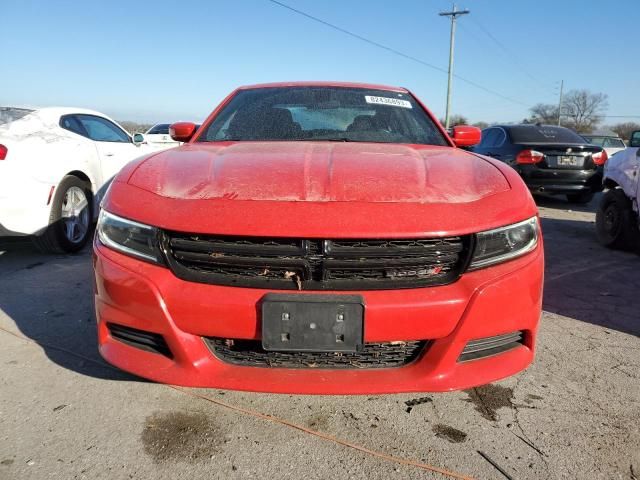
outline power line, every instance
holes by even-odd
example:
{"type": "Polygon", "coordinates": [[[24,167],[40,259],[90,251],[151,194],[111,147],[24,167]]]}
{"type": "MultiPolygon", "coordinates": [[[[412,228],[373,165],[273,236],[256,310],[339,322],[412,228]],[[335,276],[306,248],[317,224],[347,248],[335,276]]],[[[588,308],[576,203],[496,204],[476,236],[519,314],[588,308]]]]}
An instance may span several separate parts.
{"type": "MultiPolygon", "coordinates": [[[[305,12],[290,6],[277,0],[266,0],[272,3],[321,24],[364,42],[404,58],[415,62],[427,67],[438,71],[442,73],[448,74],[448,70],[437,66],[416,57],[409,55],[389,46],[380,43],[316,17],[305,12]]],[[[466,78],[453,74],[454,77],[467,84],[508,101],[528,108],[530,105],[520,101],[513,99],[466,78]]]]}
{"type": "Polygon", "coordinates": [[[518,60],[516,55],[493,35],[490,30],[486,28],[475,18],[471,18],[472,22],[476,24],[484,34],[494,42],[505,54],[511,58],[512,64],[522,71],[525,75],[541,86],[546,89],[549,88],[549,84],[540,80],[540,79],[530,73],[518,60]]]}

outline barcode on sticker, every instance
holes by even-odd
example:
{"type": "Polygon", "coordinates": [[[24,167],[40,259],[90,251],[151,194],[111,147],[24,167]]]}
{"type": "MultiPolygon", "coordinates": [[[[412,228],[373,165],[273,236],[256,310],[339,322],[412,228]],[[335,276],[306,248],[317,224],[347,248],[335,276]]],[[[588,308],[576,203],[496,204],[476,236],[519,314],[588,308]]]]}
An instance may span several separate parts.
{"type": "Polygon", "coordinates": [[[385,97],[371,96],[365,96],[365,101],[370,104],[378,104],[394,106],[405,108],[413,108],[410,102],[406,100],[385,97]]]}

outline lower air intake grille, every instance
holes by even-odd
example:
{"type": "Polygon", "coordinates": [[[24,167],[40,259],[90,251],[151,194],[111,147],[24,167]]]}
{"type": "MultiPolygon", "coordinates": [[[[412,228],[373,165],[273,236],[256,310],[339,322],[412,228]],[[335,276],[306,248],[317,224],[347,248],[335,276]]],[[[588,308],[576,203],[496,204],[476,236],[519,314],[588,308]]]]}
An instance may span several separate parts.
{"type": "Polygon", "coordinates": [[[130,346],[141,349],[146,351],[163,355],[172,359],[172,354],[163,336],[159,334],[111,323],[108,323],[107,326],[112,337],[117,340],[130,346]]]}
{"type": "Polygon", "coordinates": [[[458,360],[459,362],[473,360],[502,353],[506,351],[520,346],[524,344],[524,336],[522,331],[519,331],[511,333],[469,341],[463,350],[458,360]]]}
{"type": "Polygon", "coordinates": [[[250,340],[235,340],[205,337],[204,341],[215,356],[225,362],[243,366],[304,369],[308,368],[327,369],[365,369],[401,367],[411,362],[417,358],[427,343],[423,341],[393,342],[387,343],[369,343],[364,345],[361,351],[353,353],[323,352],[285,352],[265,351],[262,347],[260,341],[250,340]]]}

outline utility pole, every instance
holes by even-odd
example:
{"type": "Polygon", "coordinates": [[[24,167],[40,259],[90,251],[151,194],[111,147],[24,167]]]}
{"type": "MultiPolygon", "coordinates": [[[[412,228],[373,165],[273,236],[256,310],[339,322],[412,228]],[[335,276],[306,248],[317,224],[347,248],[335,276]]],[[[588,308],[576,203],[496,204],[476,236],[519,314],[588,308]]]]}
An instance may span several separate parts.
{"type": "Polygon", "coordinates": [[[457,16],[462,15],[469,14],[470,10],[457,10],[455,3],[453,6],[453,10],[449,12],[440,12],[439,16],[447,16],[451,17],[450,47],[449,58],[448,78],[445,123],[445,128],[449,130],[450,122],[450,109],[451,101],[452,79],[453,73],[454,51],[455,33],[457,16]]]}
{"type": "Polygon", "coordinates": [[[559,97],[558,117],[558,126],[561,126],[562,105],[563,101],[563,80],[561,80],[560,92],[559,97]]]}

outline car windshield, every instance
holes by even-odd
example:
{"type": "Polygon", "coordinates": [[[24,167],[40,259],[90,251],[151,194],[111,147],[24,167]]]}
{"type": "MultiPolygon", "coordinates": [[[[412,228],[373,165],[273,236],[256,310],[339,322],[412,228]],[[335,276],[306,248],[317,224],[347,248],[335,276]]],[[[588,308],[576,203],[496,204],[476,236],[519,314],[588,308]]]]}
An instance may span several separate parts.
{"type": "Polygon", "coordinates": [[[0,124],[7,124],[17,120],[27,115],[34,111],[29,109],[16,108],[12,107],[0,107],[0,124]]]}
{"type": "Polygon", "coordinates": [[[602,145],[606,148],[626,148],[625,143],[621,140],[622,139],[609,137],[604,140],[604,145],[602,145]]]}
{"type": "Polygon", "coordinates": [[[588,143],[602,147],[604,145],[605,137],[591,136],[587,136],[583,135],[583,137],[588,143]]]}
{"type": "Polygon", "coordinates": [[[509,132],[512,139],[513,143],[564,144],[585,144],[585,139],[571,130],[561,127],[545,125],[518,125],[509,128],[509,132]]]}
{"type": "Polygon", "coordinates": [[[169,133],[169,128],[170,124],[158,124],[154,126],[146,133],[149,134],[161,134],[168,135],[169,133]]]}
{"type": "Polygon", "coordinates": [[[198,137],[198,142],[235,141],[340,141],[448,145],[442,133],[412,96],[408,93],[360,88],[330,87],[278,87],[240,90],[198,137]]]}

